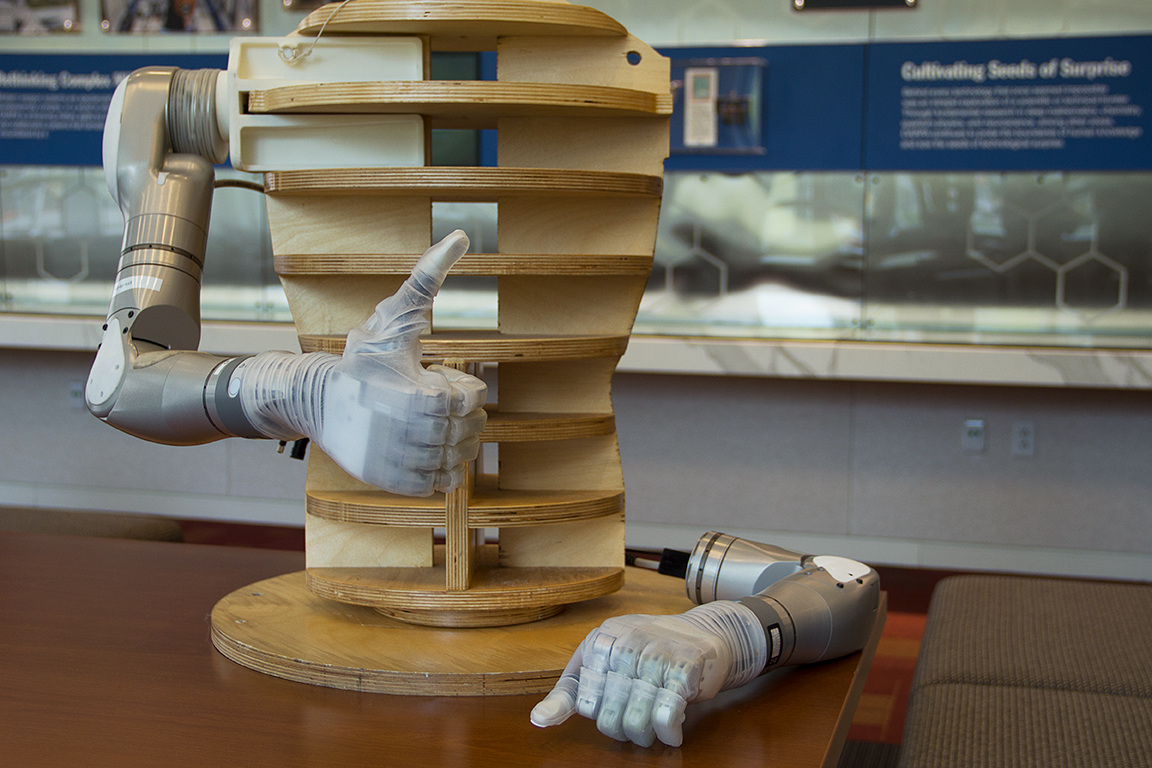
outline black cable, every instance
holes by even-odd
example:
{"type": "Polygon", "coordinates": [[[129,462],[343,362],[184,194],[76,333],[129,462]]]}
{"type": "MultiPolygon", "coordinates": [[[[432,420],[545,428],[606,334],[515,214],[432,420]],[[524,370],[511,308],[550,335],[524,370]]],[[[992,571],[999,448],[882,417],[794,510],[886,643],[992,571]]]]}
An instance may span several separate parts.
{"type": "Polygon", "coordinates": [[[625,561],[626,565],[655,570],[661,574],[682,578],[686,576],[690,553],[685,551],[665,548],[658,554],[654,551],[635,549],[625,549],[625,561]]]}
{"type": "Polygon", "coordinates": [[[246,189],[259,192],[264,194],[264,187],[260,184],[244,180],[236,179],[217,179],[214,184],[214,188],[232,187],[246,189]]]}

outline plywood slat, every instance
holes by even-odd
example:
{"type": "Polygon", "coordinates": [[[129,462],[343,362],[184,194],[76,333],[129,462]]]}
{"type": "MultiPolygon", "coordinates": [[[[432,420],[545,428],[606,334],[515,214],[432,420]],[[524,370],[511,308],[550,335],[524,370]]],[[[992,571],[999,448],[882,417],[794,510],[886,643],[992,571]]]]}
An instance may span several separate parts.
{"type": "Polygon", "coordinates": [[[487,406],[488,418],[486,426],[480,437],[481,442],[495,443],[545,441],[583,438],[615,433],[615,419],[613,413],[538,413],[534,412],[508,413],[500,411],[497,405],[487,406]]]}
{"type": "Polygon", "coordinates": [[[605,86],[487,81],[438,81],[395,81],[299,84],[249,93],[248,109],[250,113],[399,114],[418,114],[434,117],[489,119],[506,116],[588,117],[593,116],[644,116],[671,115],[672,95],[605,86]]]}
{"type": "Polygon", "coordinates": [[[435,167],[318,169],[266,172],[265,189],[268,194],[361,195],[365,194],[427,196],[443,200],[480,200],[495,201],[501,197],[540,196],[659,197],[662,193],[662,177],[643,174],[580,170],[537,168],[439,166],[435,167]]]}
{"type": "MultiPolygon", "coordinates": [[[[651,270],[652,259],[651,255],[581,254],[466,254],[452,267],[452,274],[477,276],[528,275],[645,275],[651,270]]],[[[367,254],[302,254],[280,253],[274,257],[275,271],[281,275],[359,275],[382,274],[405,275],[410,273],[420,254],[387,255],[367,254]]]]}
{"type": "MultiPolygon", "coordinates": [[[[509,334],[487,331],[459,331],[455,332],[441,332],[421,337],[423,352],[422,359],[431,362],[453,359],[490,363],[571,360],[621,356],[626,350],[629,336],[576,336],[509,334]]],[[[346,337],[342,335],[324,335],[302,334],[298,337],[303,352],[321,351],[337,354],[343,354],[346,337]]]]}
{"type": "MultiPolygon", "coordinates": [[[[444,494],[446,518],[445,526],[446,586],[449,590],[465,590],[469,588],[470,580],[477,563],[476,536],[469,526],[469,509],[475,488],[475,465],[470,462],[465,465],[463,483],[456,489],[444,494]]],[[[447,366],[466,373],[473,366],[461,361],[448,361],[447,366]]]]}
{"type": "Polygon", "coordinates": [[[584,6],[528,0],[498,0],[483,3],[465,0],[454,2],[396,2],[392,0],[361,0],[340,7],[337,3],[331,3],[309,14],[296,29],[302,35],[317,35],[323,26],[326,33],[365,33],[472,37],[569,35],[574,36],[623,36],[628,33],[621,24],[602,12],[584,6]]]}
{"type": "Polygon", "coordinates": [[[340,602],[401,610],[467,610],[494,611],[579,602],[601,596],[620,589],[624,580],[624,568],[479,567],[473,574],[468,591],[450,591],[445,588],[445,567],[441,564],[431,568],[314,568],[306,570],[308,587],[316,595],[340,602]]]}
{"type": "MultiPolygon", "coordinates": [[[[515,491],[481,487],[476,490],[468,505],[468,528],[510,527],[558,523],[597,518],[622,513],[624,506],[623,492],[573,491],[515,491]]],[[[344,522],[412,527],[440,527],[446,524],[444,497],[440,493],[424,499],[399,496],[382,491],[312,491],[307,494],[307,512],[317,517],[344,522]]]]}

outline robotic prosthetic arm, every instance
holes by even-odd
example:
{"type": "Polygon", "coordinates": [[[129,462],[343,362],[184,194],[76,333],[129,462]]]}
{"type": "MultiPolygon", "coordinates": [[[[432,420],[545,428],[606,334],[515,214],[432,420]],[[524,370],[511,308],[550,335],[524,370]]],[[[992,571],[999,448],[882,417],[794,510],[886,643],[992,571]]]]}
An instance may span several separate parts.
{"type": "Polygon", "coordinates": [[[658,737],[665,745],[680,746],[686,704],[713,698],[719,691],[741,686],[757,676],[780,667],[834,659],[863,648],[873,626],[879,604],[878,574],[862,563],[835,556],[811,556],[711,532],[700,539],[689,561],[686,577],[688,597],[700,606],[678,616],[623,616],[610,619],[585,637],[552,692],[532,710],[531,721],[540,728],[559,724],[575,713],[596,720],[600,731],[613,738],[650,747],[658,737]]]}
{"type": "Polygon", "coordinates": [[[458,230],[427,251],[397,294],[383,301],[364,325],[350,332],[344,354],[267,352],[248,357],[224,358],[194,351],[200,343],[199,296],[214,178],[212,164],[227,158],[227,133],[218,117],[219,91],[225,88],[219,71],[152,68],[136,71],[117,87],[105,128],[104,157],[109,187],[125,217],[124,245],[104,334],[84,392],[88,408],[97,417],[123,431],[151,441],[180,445],[204,443],[225,437],[310,438],[351,474],[375,486],[415,496],[455,488],[462,480],[464,463],[476,457],[484,423],[485,385],[476,378],[442,366],[421,367],[419,333],[428,326],[427,313],[450,267],[467,250],[468,238],[458,230]]]}

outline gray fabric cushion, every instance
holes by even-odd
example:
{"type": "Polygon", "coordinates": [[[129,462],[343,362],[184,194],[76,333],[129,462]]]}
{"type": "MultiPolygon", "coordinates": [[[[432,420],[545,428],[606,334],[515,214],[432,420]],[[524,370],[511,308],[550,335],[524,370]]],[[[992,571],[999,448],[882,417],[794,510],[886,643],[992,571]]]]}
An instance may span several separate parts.
{"type": "Polygon", "coordinates": [[[1152,765],[1152,586],[998,576],[964,576],[943,580],[934,594],[910,697],[901,762],[903,768],[962,766],[1043,766],[1152,765]]]}
{"type": "Polygon", "coordinates": [[[997,684],[1132,695],[1152,696],[1152,586],[1048,579],[973,576],[942,580],[933,597],[917,672],[917,684],[946,683],[997,684]]]}
{"type": "Polygon", "coordinates": [[[974,768],[1010,766],[1017,768],[1135,768],[1152,765],[1152,699],[1104,694],[986,685],[952,684],[928,686],[914,691],[916,713],[909,721],[901,748],[901,768],[974,768]]]}

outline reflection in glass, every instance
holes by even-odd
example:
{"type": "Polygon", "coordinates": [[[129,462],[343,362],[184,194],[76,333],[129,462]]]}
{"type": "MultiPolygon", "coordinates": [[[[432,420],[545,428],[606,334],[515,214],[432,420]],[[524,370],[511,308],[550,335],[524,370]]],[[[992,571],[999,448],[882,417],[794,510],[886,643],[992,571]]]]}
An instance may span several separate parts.
{"type": "Polygon", "coordinates": [[[257,32],[256,17],[257,3],[253,0],[102,0],[102,30],[113,33],[186,33],[257,32]]]}
{"type": "Polygon", "coordinates": [[[859,325],[860,311],[864,187],[856,174],[783,173],[734,174],[667,173],[653,274],[637,320],[637,332],[696,335],[816,337],[845,338],[859,325]]]}
{"type": "MultiPolygon", "coordinates": [[[[11,166],[0,170],[0,231],[3,237],[0,265],[4,280],[3,310],[13,312],[103,316],[108,306],[120,253],[124,219],[107,189],[102,169],[91,167],[49,167],[11,166]]],[[[288,318],[286,303],[274,273],[263,196],[247,189],[221,188],[215,191],[202,291],[202,312],[204,319],[267,320],[288,318]]],[[[217,179],[257,179],[230,169],[217,170],[217,179]]]]}
{"type": "Polygon", "coordinates": [[[94,168],[7,167],[0,177],[0,210],[3,214],[3,267],[5,279],[4,309],[17,312],[54,312],[86,314],[101,314],[107,307],[120,250],[122,219],[107,190],[102,172],[94,168]]]}
{"type": "MultiPolygon", "coordinates": [[[[435,325],[444,329],[476,329],[493,330],[498,327],[498,289],[496,276],[463,276],[450,273],[440,291],[434,306],[435,325]]],[[[469,253],[497,253],[497,203],[435,202],[432,206],[432,242],[437,242],[455,230],[460,229],[467,233],[470,241],[469,253]]]]}
{"type": "Polygon", "coordinates": [[[80,33],[78,0],[0,0],[0,34],[40,35],[50,33],[80,33]]]}
{"type": "Polygon", "coordinates": [[[1152,180],[1147,174],[1002,173],[998,174],[884,174],[870,178],[866,317],[869,337],[1013,343],[1023,341],[1057,344],[1145,345],[1152,304],[1149,259],[1152,254],[1152,227],[1147,202],[1152,180]],[[1044,339],[1020,338],[1043,335],[1044,339]]]}
{"type": "MultiPolygon", "coordinates": [[[[667,173],[653,272],[635,325],[637,334],[1116,347],[1152,347],[1152,173],[1130,173],[840,174],[761,173],[739,175],[667,173]]],[[[0,169],[0,311],[103,316],[108,307],[124,225],[99,168],[10,166],[0,169]]],[[[248,188],[219,188],[215,194],[202,293],[202,317],[211,320],[291,320],[274,268],[263,195],[248,188]]],[[[435,310],[441,327],[488,328],[497,325],[495,278],[451,275],[435,310]]],[[[469,233],[475,253],[497,253],[497,205],[489,203],[436,203],[432,226],[437,239],[458,226],[469,233]]],[[[217,176],[259,182],[259,177],[226,169],[217,176]]]]}

